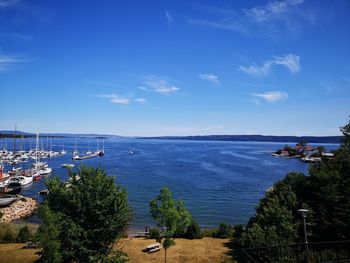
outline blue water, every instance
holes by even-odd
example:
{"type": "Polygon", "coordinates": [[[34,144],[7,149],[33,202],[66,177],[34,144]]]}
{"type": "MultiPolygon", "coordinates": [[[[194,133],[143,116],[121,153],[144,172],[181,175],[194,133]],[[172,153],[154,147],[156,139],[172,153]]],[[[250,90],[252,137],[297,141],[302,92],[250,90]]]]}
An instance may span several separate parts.
{"type": "MultiPolygon", "coordinates": [[[[149,201],[157,195],[162,186],[168,186],[175,198],[184,200],[186,206],[202,227],[215,227],[222,222],[233,224],[241,223],[245,224],[250,217],[254,215],[255,207],[267,188],[291,171],[307,173],[308,165],[296,159],[288,159],[270,156],[270,153],[283,147],[286,143],[234,142],[187,141],[151,140],[131,139],[107,139],[105,143],[105,156],[75,162],[75,164],[84,164],[103,167],[109,175],[116,176],[116,181],[128,189],[129,201],[134,213],[133,227],[151,226],[155,224],[150,216],[149,209],[149,201]],[[133,150],[133,154],[128,153],[133,150]]],[[[55,150],[62,150],[62,144],[65,143],[65,150],[70,153],[61,157],[46,159],[56,175],[62,180],[66,180],[68,176],[67,169],[60,167],[64,163],[72,163],[71,157],[75,139],[54,139],[51,146],[55,150]]],[[[22,191],[22,195],[33,196],[39,199],[37,192],[45,188],[44,180],[29,186],[22,191]]],[[[96,139],[77,139],[78,151],[87,151],[90,143],[91,150],[96,150],[96,139]]],[[[329,145],[325,147],[329,150],[336,149],[337,145],[329,145]]]]}

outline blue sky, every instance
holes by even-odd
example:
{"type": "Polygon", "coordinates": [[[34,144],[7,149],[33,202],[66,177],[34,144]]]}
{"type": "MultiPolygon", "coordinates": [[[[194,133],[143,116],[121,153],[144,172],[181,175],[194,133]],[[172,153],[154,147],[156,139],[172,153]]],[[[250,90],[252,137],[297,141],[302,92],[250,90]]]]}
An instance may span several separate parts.
{"type": "Polygon", "coordinates": [[[350,110],[350,1],[313,1],[303,0],[254,1],[52,1],[0,0],[0,129],[13,129],[16,123],[19,129],[24,131],[98,133],[147,136],[160,135],[226,134],[304,135],[339,135],[339,126],[347,123],[350,110]]]}

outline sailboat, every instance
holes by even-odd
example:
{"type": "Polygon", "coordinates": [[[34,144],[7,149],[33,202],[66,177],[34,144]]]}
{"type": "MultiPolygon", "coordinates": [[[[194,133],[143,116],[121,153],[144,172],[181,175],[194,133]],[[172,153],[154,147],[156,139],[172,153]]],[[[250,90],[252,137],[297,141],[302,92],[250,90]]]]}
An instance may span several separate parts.
{"type": "Polygon", "coordinates": [[[36,142],[36,162],[32,164],[33,168],[34,168],[33,171],[34,176],[32,177],[37,177],[47,175],[51,173],[52,172],[52,168],[49,168],[47,163],[43,162],[40,162],[39,147],[39,134],[37,131],[36,142]]]}
{"type": "Polygon", "coordinates": [[[90,138],[89,140],[89,144],[88,151],[85,153],[88,155],[92,154],[92,153],[90,149],[90,138]]]}
{"type": "Polygon", "coordinates": [[[100,156],[104,156],[104,140],[102,140],[102,144],[103,144],[102,150],[99,149],[99,142],[98,144],[98,148],[96,152],[95,151],[96,155],[100,156]]]}
{"type": "Polygon", "coordinates": [[[62,155],[66,154],[66,151],[64,149],[64,142],[63,140],[62,147],[62,151],[59,153],[62,155]]]}

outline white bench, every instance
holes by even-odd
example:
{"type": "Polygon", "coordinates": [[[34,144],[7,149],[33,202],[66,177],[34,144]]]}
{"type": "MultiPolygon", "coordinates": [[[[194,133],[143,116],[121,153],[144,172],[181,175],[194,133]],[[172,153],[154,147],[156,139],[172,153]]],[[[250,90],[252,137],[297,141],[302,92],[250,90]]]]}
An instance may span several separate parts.
{"type": "Polygon", "coordinates": [[[152,244],[145,247],[143,247],[145,248],[141,251],[149,253],[153,253],[160,250],[161,248],[161,244],[157,242],[157,243],[152,244]]]}

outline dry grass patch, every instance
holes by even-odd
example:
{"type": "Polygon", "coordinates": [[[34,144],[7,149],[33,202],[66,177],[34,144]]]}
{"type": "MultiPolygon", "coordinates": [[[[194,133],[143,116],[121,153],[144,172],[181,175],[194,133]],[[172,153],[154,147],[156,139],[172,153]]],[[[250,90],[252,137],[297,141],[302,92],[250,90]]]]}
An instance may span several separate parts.
{"type": "Polygon", "coordinates": [[[25,244],[18,243],[20,244],[0,244],[0,262],[3,263],[31,263],[35,261],[35,260],[39,258],[38,255],[34,254],[39,250],[35,249],[22,249],[24,245],[25,244]]]}
{"type": "MultiPolygon", "coordinates": [[[[170,248],[167,253],[167,263],[177,262],[186,263],[206,262],[210,263],[221,262],[232,262],[232,258],[228,255],[230,251],[225,244],[229,243],[229,239],[218,239],[206,237],[207,238],[193,240],[183,239],[175,239],[176,245],[170,248]]],[[[142,249],[146,246],[155,242],[154,240],[139,238],[128,238],[120,241],[116,247],[117,249],[121,249],[128,254],[130,261],[134,263],[158,262],[164,262],[164,249],[161,249],[161,251],[150,254],[142,252],[142,249]]]]}
{"type": "MultiPolygon", "coordinates": [[[[230,250],[226,246],[229,241],[228,239],[218,239],[206,237],[207,238],[193,240],[183,239],[175,239],[176,245],[172,247],[168,250],[167,263],[177,263],[175,262],[187,263],[206,262],[211,263],[232,262],[232,259],[229,255],[230,250]]],[[[140,238],[124,238],[126,239],[121,239],[115,247],[117,249],[121,249],[129,255],[129,263],[164,262],[164,248],[157,252],[150,254],[145,253],[141,250],[146,246],[155,242],[156,240],[140,238]]],[[[24,244],[0,244],[0,263],[31,263],[40,258],[35,253],[39,250],[35,249],[23,249],[24,244]]]]}

